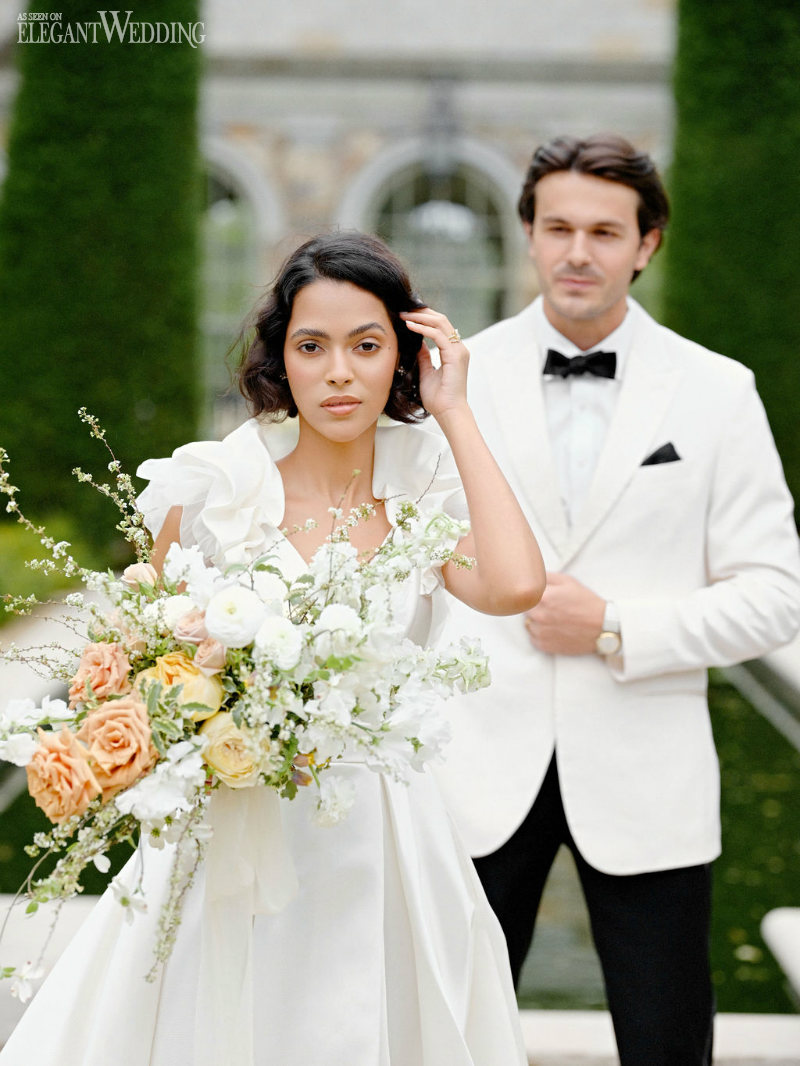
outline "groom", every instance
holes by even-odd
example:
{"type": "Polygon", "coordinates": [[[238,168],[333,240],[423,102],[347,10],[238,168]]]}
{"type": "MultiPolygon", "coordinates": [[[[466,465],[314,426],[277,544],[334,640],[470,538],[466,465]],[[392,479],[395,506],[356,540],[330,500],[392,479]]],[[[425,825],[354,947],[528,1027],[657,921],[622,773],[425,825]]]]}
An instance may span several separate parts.
{"type": "Polygon", "coordinates": [[[454,608],[453,631],[480,634],[491,657],[493,686],[453,708],[454,741],[440,779],[507,938],[515,980],[529,948],[543,885],[561,843],[574,854],[604,975],[622,1066],[708,1066],[711,1060],[713,1001],[708,962],[711,862],[720,852],[719,775],[706,702],[706,668],[751,659],[793,638],[800,625],[800,564],[790,496],[751,371],[663,328],[627,295],[631,283],[658,249],[668,216],[668,201],[652,161],[618,136],[597,136],[582,140],[561,136],[535,151],[518,206],[542,292],[531,306],[471,338],[470,400],[480,427],[528,515],[548,566],[548,587],[539,606],[521,618],[491,619],[454,608]]]}

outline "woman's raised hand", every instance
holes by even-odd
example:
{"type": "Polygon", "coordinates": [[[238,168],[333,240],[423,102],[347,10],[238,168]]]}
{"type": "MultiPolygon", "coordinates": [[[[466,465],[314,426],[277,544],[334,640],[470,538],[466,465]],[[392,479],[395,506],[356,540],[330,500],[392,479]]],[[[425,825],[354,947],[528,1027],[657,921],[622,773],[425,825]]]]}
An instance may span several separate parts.
{"type": "Polygon", "coordinates": [[[449,413],[467,406],[466,387],[469,352],[461,341],[459,333],[451,324],[445,315],[429,308],[400,313],[408,328],[435,343],[439,351],[441,364],[439,368],[434,368],[428,347],[422,342],[418,356],[420,375],[420,394],[423,405],[437,420],[449,413]]]}
{"type": "Polygon", "coordinates": [[[443,568],[445,587],[456,597],[475,609],[493,614],[519,614],[537,604],[545,587],[545,571],[538,545],[518,502],[482,437],[467,402],[466,388],[469,353],[447,317],[427,307],[400,315],[409,329],[436,343],[441,357],[441,366],[434,369],[428,348],[422,343],[418,356],[420,375],[420,396],[425,408],[435,417],[450,447],[462,481],[469,511],[471,530],[459,543],[458,552],[476,559],[476,565],[468,570],[449,561],[443,568]]]}

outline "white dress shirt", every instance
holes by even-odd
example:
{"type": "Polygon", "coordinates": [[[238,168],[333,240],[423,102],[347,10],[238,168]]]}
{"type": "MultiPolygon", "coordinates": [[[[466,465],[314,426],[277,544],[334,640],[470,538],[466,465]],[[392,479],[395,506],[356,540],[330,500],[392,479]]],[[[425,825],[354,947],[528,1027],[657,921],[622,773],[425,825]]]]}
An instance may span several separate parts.
{"type": "MultiPolygon", "coordinates": [[[[570,524],[574,523],[587,497],[618,398],[632,336],[631,315],[629,311],[618,328],[587,352],[598,350],[615,351],[617,356],[616,375],[614,379],[601,378],[590,374],[575,375],[565,378],[548,375],[543,378],[543,393],[551,445],[562,502],[570,524]]],[[[540,303],[536,308],[535,331],[540,357],[540,367],[544,366],[547,350],[552,348],[570,358],[583,352],[574,343],[559,333],[546,317],[540,303]]]]}

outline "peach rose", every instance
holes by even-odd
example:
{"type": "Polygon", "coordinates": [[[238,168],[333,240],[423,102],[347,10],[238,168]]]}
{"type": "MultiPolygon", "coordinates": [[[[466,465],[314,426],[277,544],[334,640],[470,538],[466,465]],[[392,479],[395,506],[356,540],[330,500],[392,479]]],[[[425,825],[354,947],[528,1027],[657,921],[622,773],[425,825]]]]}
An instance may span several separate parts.
{"type": "Polygon", "coordinates": [[[208,637],[198,644],[193,663],[205,676],[211,676],[225,667],[226,649],[220,642],[208,637]]]}
{"type": "Polygon", "coordinates": [[[202,723],[198,732],[207,737],[208,742],[203,754],[204,760],[217,777],[231,788],[249,787],[257,784],[257,765],[247,743],[247,732],[236,725],[230,712],[220,712],[202,723]]]}
{"type": "Polygon", "coordinates": [[[90,698],[90,693],[99,700],[112,695],[122,695],[130,691],[131,684],[128,676],[131,668],[127,654],[121,645],[114,643],[90,643],[85,648],[77,672],[73,678],[69,692],[70,707],[90,698]],[[87,686],[87,682],[91,684],[91,690],[87,686]]]}
{"type": "Polygon", "coordinates": [[[76,814],[83,814],[92,799],[100,794],[101,788],[88,762],[86,749],[64,725],[59,733],[38,730],[40,744],[27,766],[28,790],[35,802],[52,822],[59,823],[76,814]]]}
{"type": "Polygon", "coordinates": [[[135,588],[141,585],[145,585],[154,586],[158,579],[158,572],[151,564],[139,562],[127,566],[123,572],[122,577],[122,581],[126,584],[135,588]]]}
{"type": "Polygon", "coordinates": [[[183,615],[176,624],[173,631],[176,640],[186,643],[199,644],[209,636],[205,624],[205,613],[199,609],[194,609],[183,615]]]}
{"type": "Polygon", "coordinates": [[[158,756],[151,740],[151,729],[146,707],[138,691],[118,699],[105,701],[91,711],[76,736],[86,745],[95,777],[102,790],[104,803],[116,793],[132,784],[152,767],[158,756]]]}
{"type": "Polygon", "coordinates": [[[219,679],[215,677],[206,677],[184,652],[172,652],[158,658],[154,666],[140,672],[135,679],[136,688],[142,691],[144,682],[160,681],[165,689],[179,685],[183,685],[179,698],[179,704],[192,703],[200,703],[208,708],[206,712],[196,711],[191,714],[192,721],[201,721],[210,717],[217,712],[225,696],[225,691],[219,679]]]}

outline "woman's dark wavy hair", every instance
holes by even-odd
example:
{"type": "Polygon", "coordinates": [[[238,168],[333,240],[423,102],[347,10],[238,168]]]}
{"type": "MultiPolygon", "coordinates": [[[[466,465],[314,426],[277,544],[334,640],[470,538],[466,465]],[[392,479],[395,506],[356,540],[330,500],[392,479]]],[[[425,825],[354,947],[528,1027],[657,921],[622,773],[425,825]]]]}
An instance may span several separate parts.
{"type": "Polygon", "coordinates": [[[412,423],[428,417],[420,399],[417,355],[422,339],[406,327],[398,312],[424,308],[424,303],[413,293],[405,268],[383,242],[366,234],[350,232],[315,236],[292,253],[281,268],[265,304],[255,312],[255,337],[245,347],[238,370],[239,387],[253,416],[267,415],[271,421],[281,421],[298,413],[286,377],[284,359],[284,344],[295,297],[302,288],[320,279],[347,282],[373,294],[384,304],[396,334],[399,352],[399,362],[384,413],[396,421],[412,423]]]}

